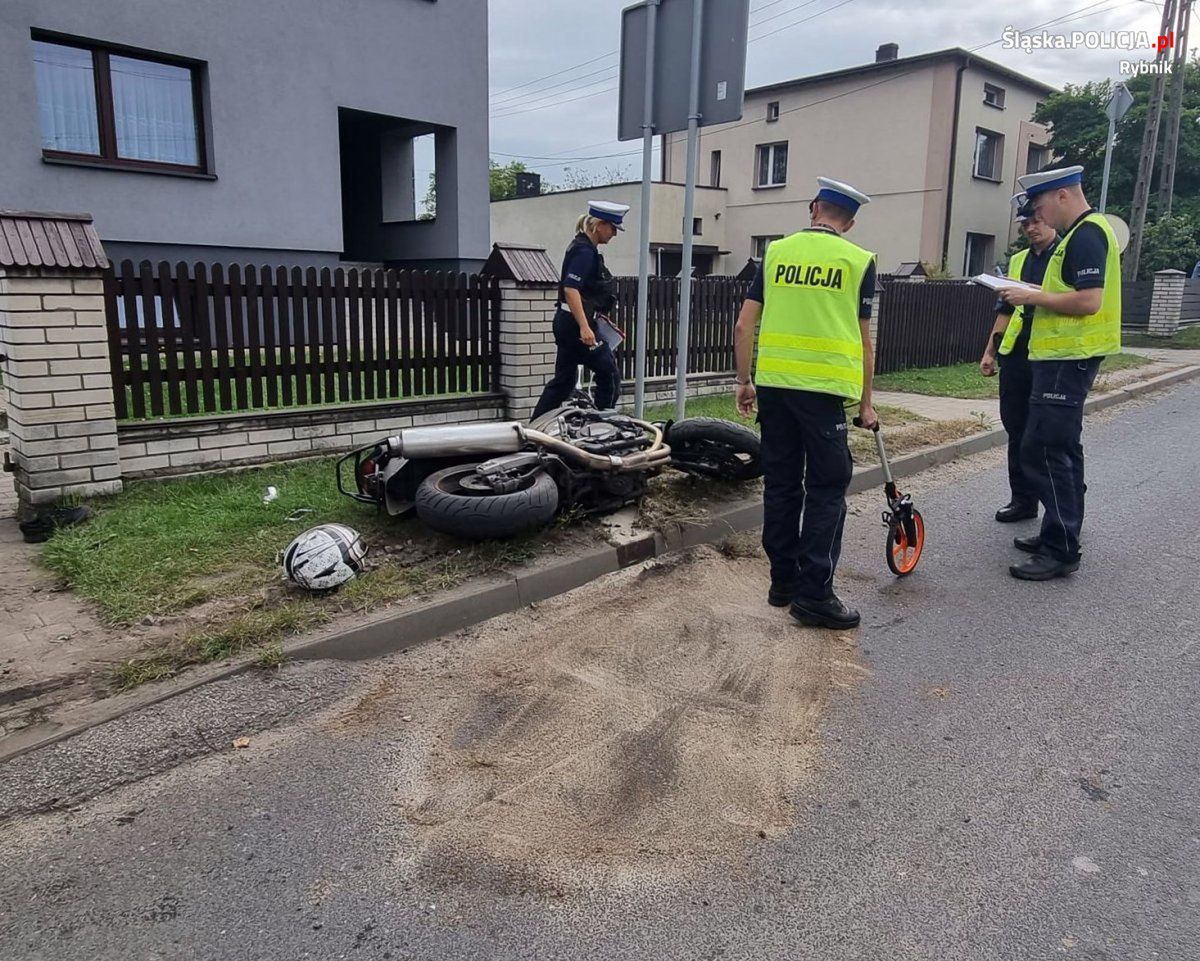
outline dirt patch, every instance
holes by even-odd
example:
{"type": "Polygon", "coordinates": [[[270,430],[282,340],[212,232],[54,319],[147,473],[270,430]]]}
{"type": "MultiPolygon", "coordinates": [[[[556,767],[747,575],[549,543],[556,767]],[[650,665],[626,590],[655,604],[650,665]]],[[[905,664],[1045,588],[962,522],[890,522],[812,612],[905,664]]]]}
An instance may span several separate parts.
{"type": "MultiPolygon", "coordinates": [[[[618,877],[681,872],[734,858],[740,849],[784,833],[794,820],[790,799],[812,769],[817,725],[839,671],[853,676],[850,642],[826,632],[803,630],[765,603],[766,562],[740,546],[731,555],[705,547],[667,565],[653,564],[606,578],[602,590],[583,589],[530,610],[499,618],[473,634],[470,658],[447,657],[440,675],[378,688],[367,697],[374,724],[393,729],[406,716],[429,758],[418,781],[396,778],[396,808],[418,831],[421,869],[434,881],[560,892],[597,869],[618,877]]],[[[342,731],[364,716],[358,707],[333,723],[342,731]]]]}

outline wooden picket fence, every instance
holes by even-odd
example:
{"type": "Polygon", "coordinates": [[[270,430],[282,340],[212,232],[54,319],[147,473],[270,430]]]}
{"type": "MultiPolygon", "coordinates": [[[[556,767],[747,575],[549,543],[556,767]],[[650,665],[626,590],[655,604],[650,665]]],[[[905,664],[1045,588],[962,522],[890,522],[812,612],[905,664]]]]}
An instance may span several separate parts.
{"type": "Polygon", "coordinates": [[[875,373],[887,373],[910,368],[942,366],[977,360],[982,354],[995,318],[995,294],[986,287],[963,280],[930,280],[918,282],[887,280],[883,284],[880,300],[875,373]]]}
{"type": "MultiPolygon", "coordinates": [[[[734,325],[750,283],[732,276],[709,276],[692,280],[689,342],[687,367],[689,372],[728,372],[734,369],[734,325]]],[[[646,377],[674,376],[677,370],[680,283],[678,278],[650,277],[648,289],[646,377]]],[[[623,380],[632,381],[635,373],[635,355],[638,277],[616,277],[617,301],[615,316],[627,338],[617,357],[623,380]]]]}
{"type": "Polygon", "coordinates": [[[142,261],[137,267],[128,259],[107,274],[104,285],[109,344],[117,418],[143,418],[493,392],[498,386],[499,286],[493,279],[473,274],[405,270],[247,267],[142,261]]]}

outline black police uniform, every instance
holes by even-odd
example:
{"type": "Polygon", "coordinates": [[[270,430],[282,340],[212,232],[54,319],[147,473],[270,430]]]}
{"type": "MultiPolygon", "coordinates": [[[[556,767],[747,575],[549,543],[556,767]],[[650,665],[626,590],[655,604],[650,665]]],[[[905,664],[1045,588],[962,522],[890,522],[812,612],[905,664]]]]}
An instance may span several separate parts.
{"type": "MultiPolygon", "coordinates": [[[[1032,369],[1028,354],[1029,340],[1032,327],[1033,308],[1027,305],[1021,308],[1022,327],[1009,354],[998,355],[1000,370],[999,397],[1001,421],[1008,435],[1008,469],[1012,503],[1015,507],[1036,510],[1038,502],[1036,487],[1027,475],[1021,462],[1021,445],[1029,415],[1029,404],[1032,387],[1032,369]]],[[[1041,285],[1049,260],[1059,242],[1056,238],[1040,255],[1035,249],[1030,249],[1022,266],[1019,279],[1027,283],[1041,285]]],[[[1017,308],[1002,300],[997,300],[995,311],[1012,316],[1017,308]]]]}
{"type": "MultiPolygon", "coordinates": [[[[852,477],[853,461],[849,448],[844,398],[832,394],[759,385],[756,389],[759,422],[763,439],[761,458],[764,476],[764,521],[762,543],[770,561],[772,587],[803,600],[824,601],[833,595],[833,577],[840,554],[846,513],[845,493],[852,477]]],[[[873,262],[865,272],[860,288],[860,319],[870,319],[877,272],[873,262]]],[[[763,267],[761,263],[746,298],[760,303],[765,301],[763,267]]],[[[815,227],[806,229],[835,233],[827,228],[815,227]]]]}
{"type": "MultiPolygon", "coordinates": [[[[1084,454],[1081,441],[1084,403],[1104,358],[1097,357],[1084,360],[1033,360],[1029,418],[1022,444],[1022,465],[1034,484],[1045,511],[1041,532],[1040,553],[1066,564],[1079,560],[1079,539],[1084,513],[1084,454]]],[[[1104,288],[1109,240],[1098,224],[1082,224],[1067,241],[1062,270],[1063,281],[1077,290],[1104,288]]],[[[1068,232],[1086,216],[1096,211],[1090,209],[1068,228],[1068,232]]]]}
{"type": "Polygon", "coordinates": [[[615,357],[611,349],[597,336],[596,346],[589,348],[582,341],[578,324],[566,301],[566,288],[580,291],[585,313],[593,333],[597,332],[596,315],[609,313],[615,303],[615,284],[596,245],[584,233],[578,233],[567,248],[562,266],[556,312],[552,323],[557,350],[554,375],[545,387],[531,418],[563,405],[570,397],[576,386],[578,365],[583,365],[593,372],[595,378],[594,399],[598,408],[607,409],[614,407],[619,396],[621,383],[615,357]]]}

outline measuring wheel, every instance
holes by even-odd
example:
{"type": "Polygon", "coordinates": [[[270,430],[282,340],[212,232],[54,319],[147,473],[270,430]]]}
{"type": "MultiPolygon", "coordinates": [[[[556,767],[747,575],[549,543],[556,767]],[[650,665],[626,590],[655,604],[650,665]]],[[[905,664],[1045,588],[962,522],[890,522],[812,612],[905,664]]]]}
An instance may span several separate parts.
{"type": "Polygon", "coordinates": [[[924,541],[924,526],[923,519],[919,511],[912,507],[910,502],[908,506],[908,517],[903,520],[892,519],[887,522],[888,530],[886,550],[886,558],[890,570],[899,577],[908,576],[916,567],[922,553],[924,541]]]}
{"type": "MultiPolygon", "coordinates": [[[[885,494],[888,509],[882,513],[883,524],[887,529],[886,558],[889,569],[898,577],[907,576],[914,571],[922,555],[925,536],[925,530],[922,515],[913,505],[911,495],[900,493],[894,481],[881,433],[877,423],[873,431],[885,480],[885,494]]],[[[855,417],[854,425],[862,428],[861,418],[855,417]]]]}

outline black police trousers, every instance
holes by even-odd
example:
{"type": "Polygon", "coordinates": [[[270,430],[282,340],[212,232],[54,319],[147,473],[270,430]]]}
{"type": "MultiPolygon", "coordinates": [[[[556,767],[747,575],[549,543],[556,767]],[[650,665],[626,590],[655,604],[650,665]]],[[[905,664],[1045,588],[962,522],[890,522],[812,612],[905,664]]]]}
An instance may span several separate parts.
{"type": "Polygon", "coordinates": [[[581,341],[578,323],[570,312],[559,309],[554,316],[553,329],[557,350],[554,375],[546,385],[530,419],[535,418],[562,405],[569,399],[576,386],[578,366],[582,365],[592,371],[595,379],[594,402],[599,409],[612,409],[620,394],[621,381],[614,354],[608,346],[599,340],[594,348],[589,348],[581,341]]]}
{"type": "Polygon", "coordinates": [[[770,562],[772,584],[782,587],[794,587],[799,599],[824,600],[833,594],[833,575],[840,555],[846,511],[845,495],[854,469],[849,448],[843,398],[828,394],[764,386],[757,391],[762,440],[761,455],[765,484],[762,544],[770,562]]]}
{"type": "Polygon", "coordinates": [[[1041,531],[1042,553],[1061,561],[1073,561],[1079,558],[1079,539],[1084,516],[1084,454],[1081,442],[1084,402],[1096,377],[1102,358],[1084,360],[1031,360],[1032,380],[1028,422],[1021,447],[1022,463],[1045,510],[1041,531]]]}
{"type": "Polygon", "coordinates": [[[1024,507],[1036,507],[1038,500],[1037,489],[1026,473],[1021,457],[1022,442],[1029,418],[1030,398],[1032,387],[1032,368],[1026,352],[999,355],[999,401],[1001,422],[1008,435],[1008,472],[1012,504],[1024,507]]]}

